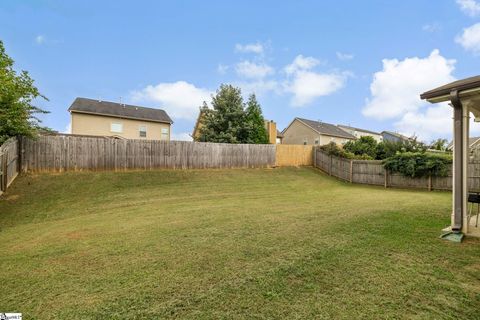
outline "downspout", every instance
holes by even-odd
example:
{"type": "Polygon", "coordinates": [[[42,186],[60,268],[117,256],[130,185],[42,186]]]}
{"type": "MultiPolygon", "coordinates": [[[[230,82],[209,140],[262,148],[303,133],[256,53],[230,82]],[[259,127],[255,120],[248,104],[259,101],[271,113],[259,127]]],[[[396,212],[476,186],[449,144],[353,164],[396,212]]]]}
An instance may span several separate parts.
{"type": "Polygon", "coordinates": [[[463,207],[464,203],[463,177],[465,170],[463,162],[463,107],[457,90],[450,91],[450,98],[451,104],[454,109],[454,217],[452,227],[452,231],[461,233],[463,224],[463,207]]]}

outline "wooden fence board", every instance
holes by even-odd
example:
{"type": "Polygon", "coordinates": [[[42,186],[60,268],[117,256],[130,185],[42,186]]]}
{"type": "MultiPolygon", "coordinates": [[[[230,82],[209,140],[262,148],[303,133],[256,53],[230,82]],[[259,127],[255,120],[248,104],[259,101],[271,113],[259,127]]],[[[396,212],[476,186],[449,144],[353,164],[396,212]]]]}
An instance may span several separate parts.
{"type": "Polygon", "coordinates": [[[275,145],[231,144],[204,143],[181,141],[126,140],[115,139],[106,137],[93,137],[60,135],[54,136],[41,136],[36,139],[21,138],[24,148],[22,163],[23,170],[36,172],[44,171],[93,170],[119,170],[138,169],[149,170],[155,168],[188,169],[205,168],[248,168],[267,167],[275,165],[275,145]]]}
{"type": "MultiPolygon", "coordinates": [[[[452,176],[452,166],[449,167],[447,176],[443,177],[424,177],[416,178],[406,177],[398,173],[387,173],[383,166],[382,161],[372,160],[349,160],[329,155],[317,148],[314,152],[316,153],[314,166],[333,176],[343,180],[361,184],[378,185],[388,187],[411,188],[415,188],[433,190],[452,190],[453,181],[452,176]]],[[[480,160],[469,162],[468,173],[468,187],[469,191],[480,191],[480,160]]]]}

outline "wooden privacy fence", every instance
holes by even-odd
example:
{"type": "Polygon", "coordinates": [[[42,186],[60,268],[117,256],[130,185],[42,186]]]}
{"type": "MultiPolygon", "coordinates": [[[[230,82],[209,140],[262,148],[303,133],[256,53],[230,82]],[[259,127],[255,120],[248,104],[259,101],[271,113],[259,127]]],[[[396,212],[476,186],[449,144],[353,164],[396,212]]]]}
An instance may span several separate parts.
{"type": "Polygon", "coordinates": [[[0,195],[4,192],[17,176],[20,170],[19,147],[19,140],[16,138],[11,138],[6,141],[0,146],[0,195]]]}
{"type": "Polygon", "coordinates": [[[31,171],[36,172],[45,171],[92,170],[117,170],[167,168],[178,169],[213,168],[248,168],[267,167],[275,165],[275,145],[231,144],[205,143],[181,141],[131,140],[116,139],[107,137],[94,137],[59,135],[41,136],[36,139],[22,138],[22,171],[31,171]]]}
{"type": "MultiPolygon", "coordinates": [[[[350,160],[328,155],[320,149],[315,149],[315,166],[329,174],[340,179],[354,183],[358,183],[382,186],[386,188],[390,187],[405,188],[415,188],[433,190],[452,190],[452,172],[450,167],[447,177],[426,177],[416,178],[406,177],[399,173],[395,173],[387,172],[383,166],[382,161],[374,160],[350,160]]],[[[470,190],[480,190],[480,176],[474,174],[475,164],[471,162],[469,170],[470,175],[468,181],[470,190]]]]}
{"type": "Polygon", "coordinates": [[[276,166],[313,166],[313,147],[306,145],[286,145],[276,144],[276,166]]]}
{"type": "MultiPolygon", "coordinates": [[[[314,150],[315,155],[314,158],[315,166],[330,175],[349,182],[374,185],[380,185],[386,187],[413,188],[418,188],[432,190],[452,190],[452,167],[449,168],[447,176],[443,177],[424,177],[416,178],[406,177],[398,173],[387,172],[383,166],[382,161],[372,160],[352,160],[331,156],[318,148],[314,150]]],[[[480,164],[477,162],[470,162],[468,170],[469,175],[468,180],[468,190],[480,190],[480,164]]]]}

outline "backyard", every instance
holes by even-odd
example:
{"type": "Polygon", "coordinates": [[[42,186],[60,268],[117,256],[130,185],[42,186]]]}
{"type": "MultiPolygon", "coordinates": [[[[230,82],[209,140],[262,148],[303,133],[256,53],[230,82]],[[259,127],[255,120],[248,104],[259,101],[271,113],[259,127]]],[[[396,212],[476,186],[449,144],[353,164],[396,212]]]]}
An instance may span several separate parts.
{"type": "Polygon", "coordinates": [[[313,168],[282,168],[278,169],[172,170],[118,172],[86,172],[55,174],[29,174],[18,177],[0,201],[0,263],[2,290],[0,311],[22,312],[25,318],[45,319],[134,318],[143,319],[166,318],[209,319],[268,318],[291,319],[318,318],[353,319],[366,318],[471,319],[479,317],[480,295],[480,240],[468,238],[460,244],[439,240],[440,230],[450,223],[451,193],[393,189],[356,185],[336,180],[313,168]]]}

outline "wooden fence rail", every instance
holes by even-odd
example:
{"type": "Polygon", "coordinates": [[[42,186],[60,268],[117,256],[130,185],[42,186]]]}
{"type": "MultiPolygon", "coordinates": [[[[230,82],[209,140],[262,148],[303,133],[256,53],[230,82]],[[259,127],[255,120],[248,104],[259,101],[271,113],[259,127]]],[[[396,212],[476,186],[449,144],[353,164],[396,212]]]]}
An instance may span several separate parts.
{"type": "Polygon", "coordinates": [[[139,169],[147,170],[157,168],[185,169],[208,168],[253,168],[275,166],[275,145],[229,144],[189,142],[185,141],[128,140],[105,137],[94,137],[59,135],[52,136],[41,136],[36,139],[21,138],[22,148],[22,171],[40,172],[45,171],[94,170],[116,170],[139,169]]]}
{"type": "MultiPolygon", "coordinates": [[[[406,177],[401,174],[388,172],[384,168],[381,161],[373,160],[350,160],[329,155],[316,147],[315,152],[315,161],[314,166],[331,175],[347,182],[364,184],[377,185],[388,187],[411,188],[416,188],[432,190],[452,190],[452,167],[449,168],[447,176],[443,177],[424,177],[416,178],[406,177]]],[[[480,164],[476,161],[470,161],[468,171],[469,175],[468,180],[468,189],[474,191],[480,191],[480,164]]]]}
{"type": "Polygon", "coordinates": [[[16,138],[11,138],[6,141],[0,146],[0,195],[4,192],[17,176],[20,170],[19,147],[19,140],[16,138]]]}

